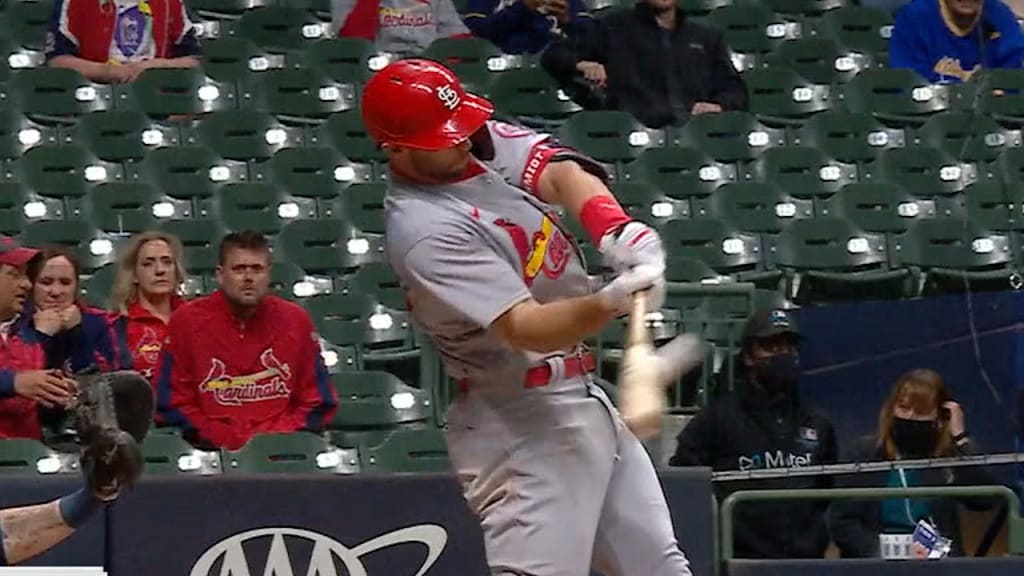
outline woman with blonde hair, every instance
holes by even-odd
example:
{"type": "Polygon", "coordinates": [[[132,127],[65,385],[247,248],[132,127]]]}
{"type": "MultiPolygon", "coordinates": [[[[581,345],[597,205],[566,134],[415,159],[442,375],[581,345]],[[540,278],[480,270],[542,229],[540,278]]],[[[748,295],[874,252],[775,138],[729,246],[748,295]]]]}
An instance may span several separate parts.
{"type": "Polygon", "coordinates": [[[182,244],[174,235],[156,231],[150,231],[134,236],[124,250],[119,259],[110,301],[111,308],[118,317],[114,324],[119,342],[131,353],[133,368],[151,381],[158,362],[170,316],[184,301],[180,292],[185,276],[182,244]]]}
{"type": "MultiPolygon", "coordinates": [[[[952,398],[942,377],[933,370],[915,369],[902,375],[881,407],[876,434],[857,443],[850,460],[857,462],[958,457],[975,453],[967,433],[962,409],[952,398]]],[[[961,503],[973,509],[988,509],[998,502],[985,498],[964,499],[890,499],[878,501],[836,501],[832,507],[832,530],[834,539],[843,557],[872,557],[887,556],[886,551],[895,549],[914,529],[920,520],[929,521],[944,537],[952,539],[951,555],[963,555],[957,504],[961,503]]],[[[976,466],[908,469],[896,466],[890,471],[852,474],[842,478],[842,487],[899,487],[961,485],[984,485],[996,483],[985,469],[976,466]]]]}

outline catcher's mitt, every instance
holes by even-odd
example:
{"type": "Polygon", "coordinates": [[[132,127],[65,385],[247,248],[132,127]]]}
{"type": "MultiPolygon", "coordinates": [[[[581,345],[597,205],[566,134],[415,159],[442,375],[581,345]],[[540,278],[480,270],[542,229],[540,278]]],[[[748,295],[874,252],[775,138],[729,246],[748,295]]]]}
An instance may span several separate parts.
{"type": "Polygon", "coordinates": [[[153,412],[152,390],[146,380],[138,372],[128,371],[85,374],[77,376],[79,392],[69,408],[81,451],[80,461],[82,470],[90,490],[103,499],[115,498],[121,488],[130,486],[141,476],[143,461],[140,445],[148,432],[153,412]]]}

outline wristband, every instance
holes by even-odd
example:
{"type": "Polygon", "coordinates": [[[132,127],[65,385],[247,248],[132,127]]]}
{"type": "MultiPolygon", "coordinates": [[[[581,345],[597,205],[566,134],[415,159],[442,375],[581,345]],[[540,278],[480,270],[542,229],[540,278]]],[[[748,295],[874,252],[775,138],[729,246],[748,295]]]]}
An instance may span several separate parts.
{"type": "Polygon", "coordinates": [[[66,525],[74,529],[76,529],[88,519],[92,514],[96,510],[102,505],[102,501],[97,498],[86,489],[80,489],[74,493],[60,499],[58,503],[59,512],[66,525]]]}
{"type": "Polygon", "coordinates": [[[599,248],[603,237],[610,231],[632,221],[631,217],[626,213],[613,196],[602,194],[588,199],[583,205],[580,211],[579,218],[580,222],[587,232],[594,246],[599,248]]]}

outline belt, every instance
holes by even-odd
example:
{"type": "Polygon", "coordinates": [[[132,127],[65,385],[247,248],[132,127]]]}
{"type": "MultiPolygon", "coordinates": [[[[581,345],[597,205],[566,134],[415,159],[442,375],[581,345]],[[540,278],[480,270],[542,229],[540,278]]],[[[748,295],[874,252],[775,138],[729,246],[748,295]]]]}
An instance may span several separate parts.
{"type": "MultiPolygon", "coordinates": [[[[562,378],[569,379],[595,371],[597,367],[596,358],[592,352],[587,352],[580,355],[562,357],[563,368],[562,373],[562,378]]],[[[548,363],[527,369],[523,384],[526,389],[545,387],[550,384],[553,374],[552,366],[548,363]]],[[[467,392],[470,383],[467,379],[463,379],[458,382],[459,391],[467,392]]]]}

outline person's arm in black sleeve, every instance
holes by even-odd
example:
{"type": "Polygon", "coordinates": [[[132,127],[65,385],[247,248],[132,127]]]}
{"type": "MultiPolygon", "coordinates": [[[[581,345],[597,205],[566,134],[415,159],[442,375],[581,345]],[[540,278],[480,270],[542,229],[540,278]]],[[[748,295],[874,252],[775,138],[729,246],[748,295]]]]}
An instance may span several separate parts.
{"type": "Polygon", "coordinates": [[[749,96],[746,84],[733,65],[727,44],[723,35],[716,32],[712,37],[714,59],[712,63],[711,77],[713,100],[726,111],[733,110],[747,111],[749,107],[749,96]]]}
{"type": "MultiPolygon", "coordinates": [[[[991,474],[987,466],[964,466],[952,468],[953,484],[959,486],[987,486],[1001,484],[991,474]]],[[[1005,500],[998,496],[981,496],[959,499],[959,502],[969,509],[978,511],[991,509],[1003,504],[1005,500]]],[[[969,437],[961,444],[957,445],[955,455],[969,457],[983,454],[969,437]]]]}
{"type": "MultiPolygon", "coordinates": [[[[832,537],[839,550],[841,558],[872,558],[880,556],[880,551],[877,531],[871,526],[870,517],[878,510],[879,502],[871,500],[834,500],[829,510],[829,523],[832,537]]],[[[865,441],[858,444],[844,460],[850,462],[863,462],[872,460],[873,444],[865,441]]],[[[864,487],[869,484],[861,474],[845,474],[835,477],[835,487],[842,488],[864,487]]]]}
{"type": "Polygon", "coordinates": [[[675,452],[669,459],[669,465],[681,467],[692,466],[712,466],[715,449],[716,436],[714,428],[714,419],[710,409],[706,408],[697,413],[694,417],[679,434],[677,438],[677,446],[675,452]]]}

